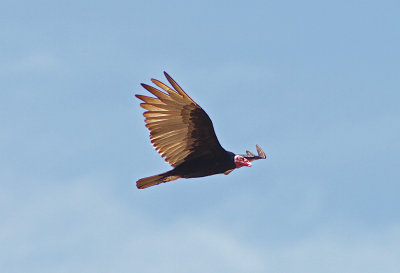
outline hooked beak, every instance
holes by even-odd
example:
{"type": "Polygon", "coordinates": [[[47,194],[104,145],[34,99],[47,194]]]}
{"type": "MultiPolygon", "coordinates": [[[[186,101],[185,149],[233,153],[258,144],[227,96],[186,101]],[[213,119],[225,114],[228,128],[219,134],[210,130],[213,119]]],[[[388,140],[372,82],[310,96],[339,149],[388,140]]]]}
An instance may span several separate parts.
{"type": "Polygon", "coordinates": [[[241,155],[236,155],[234,159],[234,161],[237,169],[238,168],[245,166],[250,167],[252,166],[251,161],[241,155]]]}
{"type": "Polygon", "coordinates": [[[245,163],[244,166],[251,167],[252,167],[252,164],[249,160],[245,159],[245,163]]]}

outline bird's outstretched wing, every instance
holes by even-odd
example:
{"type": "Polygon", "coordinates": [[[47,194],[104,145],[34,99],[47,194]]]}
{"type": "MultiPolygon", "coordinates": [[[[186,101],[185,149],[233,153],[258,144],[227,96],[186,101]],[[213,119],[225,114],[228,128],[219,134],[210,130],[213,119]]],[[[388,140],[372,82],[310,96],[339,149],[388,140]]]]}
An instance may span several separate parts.
{"type": "Polygon", "coordinates": [[[136,97],[142,100],[141,107],[147,110],[144,114],[146,125],[150,132],[151,143],[164,159],[174,167],[182,163],[189,158],[195,158],[209,154],[218,153],[225,150],[221,146],[216,136],[211,119],[203,109],[187,95],[179,85],[164,71],[166,77],[173,89],[158,80],[152,79],[151,81],[165,92],[143,83],[142,86],[157,98],[154,98],[141,95],[136,95],[136,97]]]}
{"type": "Polygon", "coordinates": [[[246,153],[246,155],[243,155],[244,157],[250,161],[252,161],[262,159],[266,159],[266,155],[265,153],[259,145],[257,143],[256,147],[258,155],[257,156],[251,152],[247,150],[246,153]]]}

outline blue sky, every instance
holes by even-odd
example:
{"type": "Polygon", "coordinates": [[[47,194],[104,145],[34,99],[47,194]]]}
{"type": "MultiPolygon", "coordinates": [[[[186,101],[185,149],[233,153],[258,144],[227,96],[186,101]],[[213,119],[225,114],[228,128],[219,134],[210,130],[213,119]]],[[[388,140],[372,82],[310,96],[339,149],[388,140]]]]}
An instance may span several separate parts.
{"type": "Polygon", "coordinates": [[[398,1],[222,1],[210,2],[170,1],[5,1],[0,7],[0,90],[0,182],[0,272],[15,272],[273,272],[341,273],[400,272],[399,168],[400,160],[400,81],[400,5],[398,1]],[[267,161],[256,161],[252,168],[243,168],[230,174],[190,180],[181,180],[140,191],[135,188],[136,179],[166,171],[169,167],[151,146],[139,103],[134,94],[146,94],[139,84],[154,78],[163,80],[163,70],[171,74],[193,99],[205,109],[212,119],[220,141],[226,149],[238,153],[255,150],[255,144],[260,144],[268,155],[267,161]]]}

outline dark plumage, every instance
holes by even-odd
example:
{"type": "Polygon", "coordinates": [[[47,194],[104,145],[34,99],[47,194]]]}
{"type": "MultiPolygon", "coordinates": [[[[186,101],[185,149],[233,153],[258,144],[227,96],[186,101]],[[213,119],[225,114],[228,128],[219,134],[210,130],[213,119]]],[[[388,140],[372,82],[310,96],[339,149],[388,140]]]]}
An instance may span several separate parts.
{"type": "Polygon", "coordinates": [[[141,107],[147,110],[144,114],[146,125],[150,132],[150,138],[153,145],[156,149],[174,169],[161,174],[141,179],[137,181],[137,187],[141,189],[180,178],[189,178],[207,176],[215,174],[223,173],[227,174],[236,168],[244,166],[251,166],[250,161],[267,157],[261,148],[257,145],[258,157],[247,151],[246,155],[236,155],[223,149],[218,140],[213,127],[212,121],[204,110],[186,94],[178,84],[165,72],[164,73],[167,79],[174,89],[157,80],[153,79],[151,81],[165,92],[165,93],[151,86],[144,84],[141,85],[157,98],[140,95],[135,96],[142,100],[141,107]]]}

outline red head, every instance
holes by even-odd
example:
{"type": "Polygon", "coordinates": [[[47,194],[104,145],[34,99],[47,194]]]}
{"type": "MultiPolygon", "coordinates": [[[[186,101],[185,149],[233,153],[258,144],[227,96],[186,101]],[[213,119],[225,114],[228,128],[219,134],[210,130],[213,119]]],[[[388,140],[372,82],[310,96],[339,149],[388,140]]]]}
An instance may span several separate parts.
{"type": "Polygon", "coordinates": [[[234,158],[234,162],[236,166],[236,168],[239,168],[244,166],[251,167],[251,162],[247,159],[241,155],[235,155],[234,158]]]}

